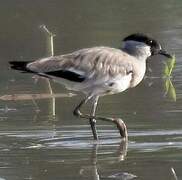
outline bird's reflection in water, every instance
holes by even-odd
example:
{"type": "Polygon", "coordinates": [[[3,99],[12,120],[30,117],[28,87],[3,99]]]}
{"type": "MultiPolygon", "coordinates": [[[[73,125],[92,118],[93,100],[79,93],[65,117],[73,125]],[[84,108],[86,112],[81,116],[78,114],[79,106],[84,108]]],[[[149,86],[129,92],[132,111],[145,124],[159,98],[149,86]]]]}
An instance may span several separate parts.
{"type": "MultiPolygon", "coordinates": [[[[127,180],[132,179],[138,177],[134,175],[126,172],[122,172],[122,171],[112,174],[105,176],[100,173],[99,169],[102,169],[101,165],[98,162],[98,157],[100,153],[99,152],[99,143],[97,143],[93,145],[92,151],[90,157],[90,159],[91,165],[85,166],[80,169],[80,175],[83,177],[92,177],[93,180],[112,179],[110,180],[114,179],[127,180]]],[[[127,154],[128,140],[121,140],[119,144],[118,145],[118,150],[117,148],[115,155],[116,153],[116,159],[111,162],[110,160],[108,164],[120,163],[118,162],[123,161],[124,161],[127,154]]]]}

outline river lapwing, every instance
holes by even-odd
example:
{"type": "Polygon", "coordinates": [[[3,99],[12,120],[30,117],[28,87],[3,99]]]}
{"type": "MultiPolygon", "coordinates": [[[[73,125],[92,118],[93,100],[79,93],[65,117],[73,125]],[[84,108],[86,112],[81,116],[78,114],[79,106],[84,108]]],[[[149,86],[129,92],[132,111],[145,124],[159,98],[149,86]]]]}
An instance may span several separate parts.
{"type": "Polygon", "coordinates": [[[83,118],[89,119],[94,139],[98,139],[96,128],[96,120],[102,120],[111,121],[115,123],[120,131],[121,136],[124,137],[127,135],[126,127],[124,123],[121,119],[107,118],[96,116],[96,109],[99,97],[101,96],[118,93],[125,91],[126,89],[135,87],[141,82],[144,77],[146,70],[146,60],[151,56],[159,54],[166,56],[168,58],[173,57],[168,53],[167,53],[157,41],[143,34],[137,33],[128,36],[123,39],[121,48],[115,48],[100,46],[98,47],[86,48],[67,54],[49,57],[27,62],[23,61],[10,61],[11,68],[24,72],[33,73],[48,78],[52,79],[64,85],[69,90],[82,92],[85,96],[78,106],[74,109],[74,115],[83,118]],[[90,114],[83,114],[80,110],[82,105],[86,104],[91,99],[92,105],[90,114]]]}

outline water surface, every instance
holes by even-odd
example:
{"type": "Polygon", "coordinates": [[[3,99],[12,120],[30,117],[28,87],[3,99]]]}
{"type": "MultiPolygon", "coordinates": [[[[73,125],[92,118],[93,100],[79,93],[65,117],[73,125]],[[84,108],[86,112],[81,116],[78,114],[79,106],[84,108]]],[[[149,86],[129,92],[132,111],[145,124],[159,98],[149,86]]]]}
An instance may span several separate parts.
{"type": "MultiPolygon", "coordinates": [[[[12,180],[27,179],[60,179],[64,180],[79,179],[127,180],[131,179],[150,180],[170,180],[175,179],[171,169],[175,170],[178,179],[182,179],[182,131],[181,126],[182,108],[182,75],[181,71],[182,63],[182,20],[182,2],[175,0],[155,0],[151,2],[142,0],[134,1],[130,0],[116,1],[103,0],[97,1],[70,0],[40,1],[9,0],[1,1],[0,12],[0,64],[1,68],[0,75],[0,95],[15,94],[35,94],[48,93],[48,85],[45,79],[38,79],[27,74],[22,74],[9,69],[8,60],[32,60],[47,56],[46,40],[45,35],[38,27],[42,24],[46,24],[49,29],[56,34],[55,43],[55,54],[67,53],[77,49],[101,45],[119,47],[123,37],[131,33],[138,32],[146,33],[158,39],[168,51],[176,54],[177,63],[171,79],[176,90],[177,98],[176,102],[165,96],[164,83],[162,72],[164,58],[159,56],[151,58],[148,64],[147,76],[139,86],[121,94],[101,98],[99,103],[98,114],[113,117],[120,117],[126,122],[129,133],[129,140],[128,145],[121,140],[116,128],[112,124],[104,122],[97,122],[100,139],[98,142],[93,141],[88,121],[75,118],[72,114],[73,109],[83,97],[81,95],[70,97],[56,98],[56,117],[52,117],[52,110],[51,99],[6,101],[0,100],[0,179],[12,180]]],[[[63,87],[51,81],[52,88],[55,93],[68,93],[63,87]]],[[[90,106],[86,106],[83,111],[88,111],[90,106]]]]}

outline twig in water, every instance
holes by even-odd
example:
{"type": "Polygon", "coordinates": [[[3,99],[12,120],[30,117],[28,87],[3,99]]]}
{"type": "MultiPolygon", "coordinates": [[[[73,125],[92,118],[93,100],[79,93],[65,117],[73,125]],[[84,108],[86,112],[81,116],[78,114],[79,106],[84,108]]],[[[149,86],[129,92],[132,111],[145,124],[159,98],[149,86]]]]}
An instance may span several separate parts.
{"type": "Polygon", "coordinates": [[[173,167],[171,167],[171,171],[173,176],[175,180],[178,180],[178,178],[175,171],[173,167]]]}
{"type": "Polygon", "coordinates": [[[45,26],[47,25],[41,25],[40,27],[46,34],[47,38],[50,38],[49,43],[48,41],[49,45],[50,49],[49,47],[50,50],[50,55],[53,56],[54,56],[54,38],[56,35],[49,31],[47,27],[45,26]]]}
{"type": "MultiPolygon", "coordinates": [[[[48,40],[48,46],[49,46],[48,50],[50,55],[53,56],[54,56],[54,38],[56,35],[49,31],[47,27],[45,26],[47,25],[41,25],[40,27],[46,34],[46,36],[48,40]]],[[[55,116],[56,114],[56,109],[55,109],[56,107],[55,102],[56,104],[55,99],[53,96],[52,100],[52,104],[51,102],[52,106],[52,115],[55,116]]],[[[49,92],[52,96],[53,95],[53,91],[49,80],[47,78],[46,82],[47,81],[49,92]]]]}

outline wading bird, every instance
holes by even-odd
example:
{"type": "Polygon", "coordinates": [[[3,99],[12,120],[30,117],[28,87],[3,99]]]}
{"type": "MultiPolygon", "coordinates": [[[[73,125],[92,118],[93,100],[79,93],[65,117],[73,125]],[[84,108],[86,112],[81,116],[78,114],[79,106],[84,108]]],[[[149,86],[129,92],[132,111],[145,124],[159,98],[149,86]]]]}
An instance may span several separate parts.
{"type": "Polygon", "coordinates": [[[108,47],[95,47],[78,50],[72,53],[56,56],[49,57],[30,62],[12,61],[10,63],[12,68],[24,72],[33,73],[48,78],[52,79],[64,85],[68,90],[79,91],[85,94],[85,97],[75,109],[73,114],[79,117],[89,119],[94,139],[98,139],[96,128],[96,120],[112,121],[116,124],[122,137],[126,137],[127,135],[126,127],[124,123],[121,119],[108,118],[96,116],[96,109],[99,97],[101,96],[118,93],[125,91],[126,89],[136,87],[142,80],[146,71],[146,61],[148,57],[159,54],[166,56],[167,58],[171,58],[171,55],[165,51],[157,41],[143,34],[138,33],[130,35],[123,39],[121,48],[117,49],[108,47]],[[90,114],[82,114],[80,108],[90,100],[92,100],[92,105],[90,114]]]}

